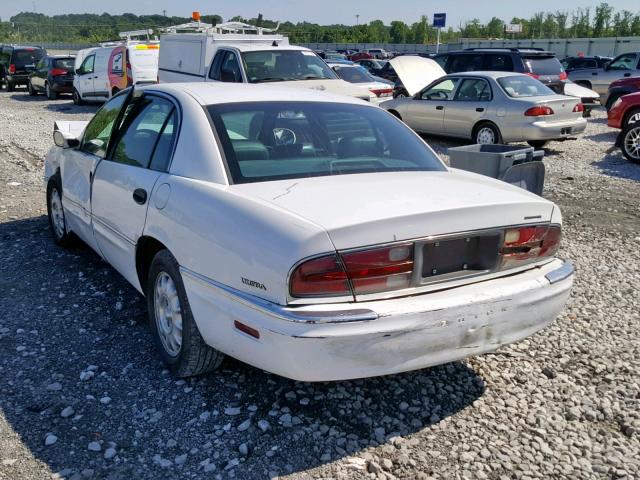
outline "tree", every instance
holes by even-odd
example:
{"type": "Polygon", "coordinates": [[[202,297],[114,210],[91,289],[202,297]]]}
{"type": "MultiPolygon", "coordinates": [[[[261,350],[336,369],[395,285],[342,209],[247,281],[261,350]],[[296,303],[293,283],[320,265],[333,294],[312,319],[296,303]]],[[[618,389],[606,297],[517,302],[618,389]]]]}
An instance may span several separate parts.
{"type": "Polygon", "coordinates": [[[594,18],[593,23],[593,37],[602,37],[608,35],[612,17],[613,9],[608,3],[603,2],[598,5],[595,10],[594,18]]]}
{"type": "Polygon", "coordinates": [[[557,27],[558,37],[563,38],[567,38],[568,33],[567,30],[568,13],[565,11],[556,11],[554,15],[557,27]]]}
{"type": "Polygon", "coordinates": [[[558,35],[558,25],[556,22],[555,17],[552,13],[547,13],[541,27],[541,36],[544,38],[556,38],[558,35]]]}
{"type": "Polygon", "coordinates": [[[505,24],[504,21],[494,16],[487,24],[485,28],[486,32],[486,36],[490,38],[504,38],[504,28],[505,24]]]}
{"type": "Polygon", "coordinates": [[[410,35],[410,28],[404,22],[400,21],[392,21],[391,23],[389,32],[391,41],[393,43],[408,43],[408,38],[410,35]]]}

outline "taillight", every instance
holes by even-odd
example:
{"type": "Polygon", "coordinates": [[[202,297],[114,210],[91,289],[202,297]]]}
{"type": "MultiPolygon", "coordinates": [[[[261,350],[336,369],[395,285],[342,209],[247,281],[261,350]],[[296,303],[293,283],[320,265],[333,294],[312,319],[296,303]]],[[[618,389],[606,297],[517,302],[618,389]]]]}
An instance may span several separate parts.
{"type": "Polygon", "coordinates": [[[307,261],[299,265],[292,274],[290,281],[290,291],[292,296],[297,297],[352,295],[346,274],[336,255],[329,255],[327,256],[318,258],[307,261]]]}
{"type": "Polygon", "coordinates": [[[401,289],[410,287],[413,265],[413,243],[343,254],[341,256],[345,266],[347,275],[351,282],[355,295],[401,289]]]}
{"type": "Polygon", "coordinates": [[[15,74],[16,70],[16,68],[15,64],[10,64],[8,70],[10,74],[15,74]]]}
{"type": "Polygon", "coordinates": [[[392,96],[393,92],[393,88],[389,88],[385,89],[371,89],[370,91],[378,97],[388,97],[392,96]]]}
{"type": "Polygon", "coordinates": [[[68,73],[68,71],[63,69],[55,68],[54,68],[50,70],[51,77],[52,76],[58,76],[67,75],[68,73]]]}
{"type": "Polygon", "coordinates": [[[526,264],[541,258],[553,256],[557,251],[559,247],[561,238],[561,227],[557,225],[543,226],[530,226],[508,229],[505,231],[504,242],[500,252],[500,268],[502,269],[515,267],[526,264]]]}
{"type": "Polygon", "coordinates": [[[568,78],[568,76],[566,72],[561,72],[559,75],[559,79],[562,80],[567,80],[568,78]]]}
{"type": "Polygon", "coordinates": [[[540,77],[541,76],[533,73],[527,73],[525,74],[535,79],[539,79],[540,77]]]}
{"type": "Polygon", "coordinates": [[[572,111],[575,113],[579,112],[583,112],[584,110],[584,105],[581,103],[579,103],[575,105],[572,111]]]}
{"type": "Polygon", "coordinates": [[[329,255],[307,261],[299,265],[291,275],[290,284],[290,292],[292,296],[297,297],[354,295],[402,289],[410,286],[413,267],[413,243],[340,254],[340,256],[329,255]]]}
{"type": "Polygon", "coordinates": [[[544,116],[553,115],[554,113],[553,109],[547,106],[536,106],[528,109],[524,112],[525,117],[526,116],[544,116]]]}

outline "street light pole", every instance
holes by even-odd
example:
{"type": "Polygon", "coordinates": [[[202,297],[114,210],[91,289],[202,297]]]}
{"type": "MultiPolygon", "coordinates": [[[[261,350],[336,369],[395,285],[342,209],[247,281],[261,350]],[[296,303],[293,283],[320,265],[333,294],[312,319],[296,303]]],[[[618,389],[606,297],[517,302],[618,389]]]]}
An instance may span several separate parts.
{"type": "Polygon", "coordinates": [[[359,16],[361,15],[357,14],[355,15],[356,21],[356,25],[359,25],[359,16]]]}

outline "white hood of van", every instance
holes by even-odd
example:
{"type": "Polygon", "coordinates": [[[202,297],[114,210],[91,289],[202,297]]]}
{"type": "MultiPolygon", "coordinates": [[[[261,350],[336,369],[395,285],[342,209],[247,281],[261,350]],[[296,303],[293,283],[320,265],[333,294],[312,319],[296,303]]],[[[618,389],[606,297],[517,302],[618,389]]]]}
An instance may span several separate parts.
{"type": "Polygon", "coordinates": [[[355,86],[355,85],[340,79],[319,79],[317,80],[309,80],[287,81],[274,83],[271,85],[283,86],[287,86],[312,89],[321,91],[325,91],[329,93],[349,96],[364,99],[370,102],[374,95],[362,88],[355,86]]]}
{"type": "Polygon", "coordinates": [[[419,56],[413,56],[408,55],[394,58],[390,62],[409,95],[413,95],[435,80],[447,74],[438,63],[431,59],[424,58],[419,56]]]}

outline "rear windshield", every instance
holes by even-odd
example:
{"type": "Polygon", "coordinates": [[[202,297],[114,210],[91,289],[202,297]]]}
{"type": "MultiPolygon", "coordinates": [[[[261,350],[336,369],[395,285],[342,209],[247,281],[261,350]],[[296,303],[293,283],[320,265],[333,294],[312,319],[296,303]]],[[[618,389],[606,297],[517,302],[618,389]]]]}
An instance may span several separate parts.
{"type": "Polygon", "coordinates": [[[513,98],[519,98],[541,96],[552,95],[556,94],[552,90],[537,80],[529,76],[523,75],[518,75],[499,78],[497,81],[507,95],[513,98]]]}
{"type": "Polygon", "coordinates": [[[54,68],[57,68],[71,70],[74,68],[75,58],[59,58],[61,59],[56,59],[53,64],[54,68]]]}
{"type": "Polygon", "coordinates": [[[527,72],[539,75],[560,75],[564,70],[559,60],[555,57],[544,57],[537,56],[533,57],[527,57],[523,58],[527,72]]]}
{"type": "Polygon", "coordinates": [[[365,83],[375,81],[365,68],[360,66],[335,66],[334,69],[340,78],[348,82],[353,83],[365,83]]]}
{"type": "Polygon", "coordinates": [[[337,77],[321,58],[312,51],[295,50],[291,51],[266,51],[244,52],[242,56],[249,83],[325,79],[333,79],[337,77]]]}
{"type": "Polygon", "coordinates": [[[11,61],[14,64],[23,66],[37,63],[43,56],[44,54],[43,50],[39,49],[15,49],[11,61]]]}
{"type": "Polygon", "coordinates": [[[213,105],[206,107],[213,121],[213,126],[222,144],[228,168],[234,183],[244,183],[308,177],[362,173],[402,171],[444,171],[445,167],[425,143],[407,127],[383,110],[364,105],[317,102],[262,102],[213,105]]]}

